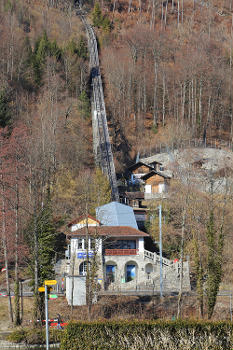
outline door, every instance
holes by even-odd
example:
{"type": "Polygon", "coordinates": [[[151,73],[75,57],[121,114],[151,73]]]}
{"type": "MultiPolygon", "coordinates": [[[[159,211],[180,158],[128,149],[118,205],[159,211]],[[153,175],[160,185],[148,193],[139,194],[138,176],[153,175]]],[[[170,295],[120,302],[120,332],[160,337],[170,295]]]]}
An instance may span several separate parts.
{"type": "Polygon", "coordinates": [[[115,282],[116,266],[117,265],[106,265],[106,280],[107,284],[109,284],[113,282],[115,282]]]}
{"type": "Polygon", "coordinates": [[[136,266],[132,264],[130,264],[126,266],[126,282],[129,282],[135,279],[136,277],[136,266]]]}
{"type": "Polygon", "coordinates": [[[145,193],[151,193],[151,185],[146,184],[145,187],[145,193]]]}

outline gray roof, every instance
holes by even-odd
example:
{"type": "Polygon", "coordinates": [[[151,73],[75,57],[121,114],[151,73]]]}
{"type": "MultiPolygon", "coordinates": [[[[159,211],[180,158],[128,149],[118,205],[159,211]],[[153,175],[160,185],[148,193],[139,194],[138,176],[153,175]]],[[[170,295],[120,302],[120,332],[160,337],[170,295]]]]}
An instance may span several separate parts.
{"type": "Polygon", "coordinates": [[[96,217],[101,223],[102,224],[106,226],[129,226],[138,229],[138,228],[133,210],[131,207],[114,201],[115,202],[112,202],[96,208],[96,217]]]}

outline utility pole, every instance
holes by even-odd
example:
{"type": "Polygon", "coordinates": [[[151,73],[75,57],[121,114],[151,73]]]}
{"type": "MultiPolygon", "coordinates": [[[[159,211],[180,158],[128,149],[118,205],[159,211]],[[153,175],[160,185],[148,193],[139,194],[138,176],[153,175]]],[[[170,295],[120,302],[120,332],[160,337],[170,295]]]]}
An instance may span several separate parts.
{"type": "Polygon", "coordinates": [[[160,296],[162,299],[163,295],[163,271],[162,254],[162,208],[161,203],[158,207],[159,211],[159,244],[160,262],[160,296]]]}
{"type": "Polygon", "coordinates": [[[232,292],[230,292],[230,306],[229,304],[230,312],[230,319],[232,323],[232,292]]]}

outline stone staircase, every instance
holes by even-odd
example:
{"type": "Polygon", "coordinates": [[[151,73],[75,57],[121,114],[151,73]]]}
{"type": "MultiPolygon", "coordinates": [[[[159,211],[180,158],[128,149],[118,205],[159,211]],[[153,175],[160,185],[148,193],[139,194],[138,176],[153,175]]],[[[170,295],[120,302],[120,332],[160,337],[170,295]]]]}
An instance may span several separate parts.
{"type": "MultiPolygon", "coordinates": [[[[163,257],[162,259],[163,275],[163,288],[164,292],[175,292],[179,291],[180,285],[180,278],[181,264],[179,261],[175,262],[163,257]]],[[[144,251],[144,259],[152,264],[152,265],[157,267],[157,273],[151,273],[148,279],[142,282],[139,286],[140,290],[141,288],[150,289],[155,291],[159,291],[160,287],[160,273],[158,268],[160,265],[160,257],[158,254],[145,250],[144,251]]],[[[190,291],[189,262],[184,260],[183,265],[183,291],[190,291]]]]}
{"type": "MultiPolygon", "coordinates": [[[[149,260],[151,262],[160,264],[160,256],[158,254],[145,250],[144,251],[144,258],[145,260],[149,260]]],[[[163,257],[162,258],[162,262],[163,266],[174,268],[174,263],[168,259],[163,257]]]]}

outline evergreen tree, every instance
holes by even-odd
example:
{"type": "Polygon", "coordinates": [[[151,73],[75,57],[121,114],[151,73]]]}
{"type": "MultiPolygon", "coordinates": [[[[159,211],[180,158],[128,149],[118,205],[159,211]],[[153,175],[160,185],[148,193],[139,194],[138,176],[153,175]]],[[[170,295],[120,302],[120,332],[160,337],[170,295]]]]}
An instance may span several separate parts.
{"type": "Polygon", "coordinates": [[[84,37],[81,34],[77,47],[77,55],[85,60],[88,56],[88,52],[87,43],[84,37]]]}
{"type": "Polygon", "coordinates": [[[92,21],[94,26],[99,28],[102,24],[103,20],[103,16],[100,8],[100,4],[97,2],[94,7],[92,14],[92,21]]]}
{"type": "Polygon", "coordinates": [[[82,117],[85,118],[89,117],[90,115],[90,101],[88,96],[85,90],[83,90],[80,95],[79,98],[79,109],[82,117]]]}
{"type": "Polygon", "coordinates": [[[42,36],[37,40],[35,44],[35,48],[32,55],[30,56],[31,58],[31,63],[33,68],[34,74],[34,78],[35,82],[39,87],[42,83],[42,80],[44,67],[46,60],[48,56],[54,57],[57,59],[55,60],[60,60],[62,56],[62,51],[58,46],[55,40],[51,42],[49,40],[45,31],[42,36]]]}
{"type": "MultiPolygon", "coordinates": [[[[62,219],[55,222],[53,218],[51,203],[50,198],[30,225],[30,229],[29,232],[31,232],[34,224],[37,230],[36,234],[38,241],[38,255],[39,256],[35,257],[34,245],[34,239],[31,235],[27,235],[31,252],[29,264],[30,271],[34,285],[34,275],[35,259],[38,259],[38,282],[41,287],[46,279],[54,279],[54,269],[55,257],[58,252],[64,248],[65,245],[61,246],[61,234],[58,229],[63,223],[62,219]]],[[[35,290],[35,315],[36,319],[39,316],[43,320],[44,314],[44,300],[35,290]]],[[[64,242],[64,236],[63,238],[63,244],[64,242]]]]}
{"type": "Polygon", "coordinates": [[[105,16],[102,22],[102,27],[105,32],[108,33],[111,31],[111,23],[108,17],[105,16]]]}
{"type": "Polygon", "coordinates": [[[206,291],[207,299],[207,312],[209,320],[212,316],[216,302],[216,300],[220,285],[222,276],[222,262],[223,240],[223,236],[222,229],[220,230],[220,234],[217,240],[216,230],[214,220],[214,212],[211,208],[209,219],[207,226],[207,239],[208,247],[207,270],[207,287],[206,291]]]}
{"type": "Polygon", "coordinates": [[[12,101],[11,97],[10,99],[10,94],[5,91],[6,90],[1,90],[0,93],[0,126],[4,128],[5,127],[10,125],[11,123],[12,112],[11,109],[10,104],[12,101]]]}

